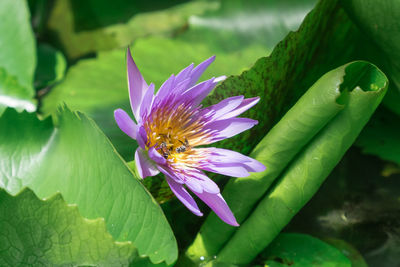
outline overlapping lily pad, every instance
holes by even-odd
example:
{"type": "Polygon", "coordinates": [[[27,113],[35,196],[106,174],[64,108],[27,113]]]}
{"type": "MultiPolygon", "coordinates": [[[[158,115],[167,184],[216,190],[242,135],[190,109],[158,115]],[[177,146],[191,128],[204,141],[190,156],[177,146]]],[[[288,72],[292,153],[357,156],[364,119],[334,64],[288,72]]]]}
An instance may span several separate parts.
{"type": "Polygon", "coordinates": [[[115,242],[110,234],[106,231],[106,227],[103,219],[89,220],[81,217],[76,206],[66,204],[61,195],[57,194],[43,201],[37,198],[31,190],[25,189],[16,196],[12,196],[0,189],[0,266],[78,266],[86,265],[107,266],[127,266],[137,256],[137,252],[131,242],[115,242]]]}

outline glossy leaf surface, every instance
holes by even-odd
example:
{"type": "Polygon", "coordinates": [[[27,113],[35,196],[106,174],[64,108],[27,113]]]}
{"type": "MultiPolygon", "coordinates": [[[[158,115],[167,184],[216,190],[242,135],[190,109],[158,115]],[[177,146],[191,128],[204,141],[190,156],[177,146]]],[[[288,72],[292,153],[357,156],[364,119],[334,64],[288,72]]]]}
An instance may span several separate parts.
{"type": "Polygon", "coordinates": [[[177,248],[175,239],[166,219],[158,205],[138,180],[133,175],[104,135],[91,119],[80,113],[74,113],[64,107],[57,112],[57,127],[54,126],[50,118],[40,122],[34,114],[18,113],[8,108],[0,119],[0,129],[8,129],[0,132],[0,143],[2,148],[0,154],[0,186],[13,195],[17,194],[25,187],[31,188],[39,198],[47,198],[59,191],[67,203],[77,205],[82,216],[89,219],[104,218],[107,230],[116,241],[132,241],[141,256],[149,256],[152,261],[172,263],[177,258],[177,248]]]}

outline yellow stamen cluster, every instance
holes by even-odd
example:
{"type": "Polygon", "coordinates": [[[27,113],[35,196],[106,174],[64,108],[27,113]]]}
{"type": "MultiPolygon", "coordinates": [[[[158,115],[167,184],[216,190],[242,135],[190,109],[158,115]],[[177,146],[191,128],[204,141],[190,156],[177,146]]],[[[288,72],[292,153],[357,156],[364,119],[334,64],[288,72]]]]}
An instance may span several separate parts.
{"type": "Polygon", "coordinates": [[[199,111],[200,110],[189,107],[183,103],[178,106],[173,108],[166,106],[161,107],[156,109],[151,112],[145,121],[144,125],[147,135],[147,140],[146,147],[149,148],[155,146],[159,153],[169,160],[172,163],[178,163],[189,164],[194,162],[192,147],[205,144],[207,140],[208,134],[202,131],[204,124],[199,116],[196,116],[199,111]]]}

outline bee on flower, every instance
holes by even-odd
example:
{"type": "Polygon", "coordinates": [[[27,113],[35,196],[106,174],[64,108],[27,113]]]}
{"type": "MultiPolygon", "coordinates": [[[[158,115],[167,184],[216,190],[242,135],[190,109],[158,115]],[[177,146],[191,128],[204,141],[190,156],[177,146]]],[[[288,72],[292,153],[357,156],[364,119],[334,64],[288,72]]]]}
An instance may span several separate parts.
{"type": "Polygon", "coordinates": [[[203,201],[225,222],[234,226],[238,226],[236,219],[221,194],[218,185],[207,177],[204,171],[212,172],[234,177],[243,177],[248,176],[250,172],[259,172],[265,170],[265,166],[252,158],[230,150],[212,147],[201,147],[233,136],[251,128],[257,124],[256,120],[236,117],[259,102],[259,97],[245,99],[241,96],[231,97],[204,109],[200,104],[203,100],[225,76],[214,78],[197,83],[204,70],[215,60],[215,55],[195,67],[191,64],[176,75],[171,75],[162,85],[155,95],[154,83],[147,84],[133,60],[129,48],[127,54],[127,71],[130,102],[136,124],[123,109],[114,110],[115,119],[120,129],[138,142],[139,146],[135,153],[135,161],[138,172],[141,178],[157,175],[160,171],[164,174],[171,189],[176,196],[190,211],[199,216],[203,215],[193,198],[185,188],[189,189],[203,201]]]}

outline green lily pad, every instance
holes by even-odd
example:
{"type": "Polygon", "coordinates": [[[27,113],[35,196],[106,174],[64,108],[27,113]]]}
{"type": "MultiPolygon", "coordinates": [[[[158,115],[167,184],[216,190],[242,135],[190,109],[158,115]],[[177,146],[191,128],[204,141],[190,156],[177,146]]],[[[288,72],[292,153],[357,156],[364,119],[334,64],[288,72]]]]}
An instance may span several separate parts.
{"type": "Polygon", "coordinates": [[[336,248],[318,239],[308,235],[291,233],[282,233],[273,241],[263,253],[261,257],[265,259],[266,266],[275,266],[274,263],[281,263],[277,266],[291,266],[295,267],[299,266],[338,267],[348,267],[352,266],[351,261],[336,248]]]}
{"type": "Polygon", "coordinates": [[[0,120],[0,128],[8,131],[0,131],[0,142],[2,146],[0,153],[0,186],[13,195],[17,194],[25,187],[29,187],[41,199],[50,197],[59,191],[67,203],[77,205],[82,216],[89,219],[104,218],[107,230],[117,242],[131,241],[137,249],[140,256],[149,256],[152,262],[157,263],[164,261],[169,264],[177,259],[177,245],[170,227],[161,209],[151,196],[122,160],[108,140],[91,119],[80,113],[74,113],[65,107],[61,107],[55,118],[57,125],[53,125],[51,118],[41,121],[36,118],[36,114],[18,113],[10,108],[6,110],[0,120]]]}
{"type": "Polygon", "coordinates": [[[137,251],[131,242],[115,242],[112,237],[107,231],[104,220],[99,218],[90,220],[82,217],[76,206],[66,204],[61,195],[58,193],[45,200],[40,200],[30,189],[25,189],[16,196],[12,196],[0,189],[0,266],[79,266],[85,265],[108,266],[128,266],[132,259],[137,256],[137,251]]]}
{"type": "Polygon", "coordinates": [[[356,249],[350,244],[342,240],[333,238],[325,238],[324,241],[332,246],[337,248],[338,249],[351,261],[352,267],[366,267],[368,266],[364,259],[358,250],[356,249]]]}

